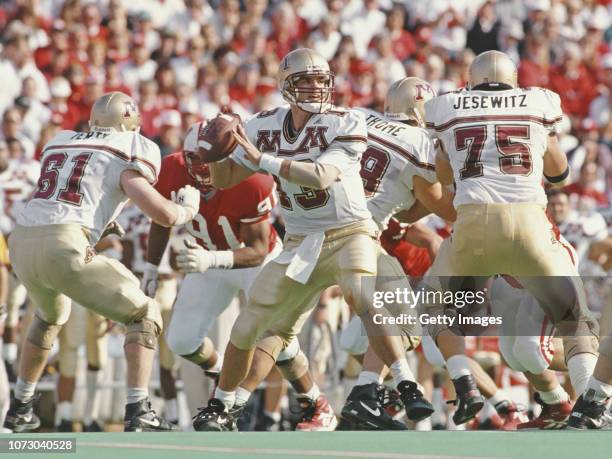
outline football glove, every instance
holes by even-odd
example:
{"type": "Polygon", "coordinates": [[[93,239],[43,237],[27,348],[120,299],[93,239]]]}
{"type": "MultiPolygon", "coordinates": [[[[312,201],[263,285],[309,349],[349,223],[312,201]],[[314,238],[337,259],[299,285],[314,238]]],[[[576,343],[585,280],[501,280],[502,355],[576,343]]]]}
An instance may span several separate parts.
{"type": "Polygon", "coordinates": [[[140,286],[141,290],[149,297],[154,298],[158,287],[158,266],[151,263],[147,262],[144,270],[143,275],[140,286]]]}
{"type": "Polygon", "coordinates": [[[199,210],[200,196],[199,190],[189,185],[179,188],[178,192],[173,191],[171,194],[172,201],[183,208],[184,212],[180,212],[174,225],[182,225],[192,220],[195,215],[199,210]]]}
{"type": "Polygon", "coordinates": [[[202,273],[206,272],[214,263],[215,257],[213,253],[190,241],[185,240],[184,243],[186,248],[180,250],[176,260],[179,270],[184,273],[193,273],[197,272],[202,273]]]}

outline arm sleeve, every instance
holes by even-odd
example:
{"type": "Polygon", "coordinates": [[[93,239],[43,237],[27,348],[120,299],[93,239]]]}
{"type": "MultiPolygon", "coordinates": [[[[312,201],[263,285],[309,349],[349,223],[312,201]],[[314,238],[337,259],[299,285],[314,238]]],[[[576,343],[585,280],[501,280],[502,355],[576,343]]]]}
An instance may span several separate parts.
{"type": "Polygon", "coordinates": [[[156,144],[137,133],[134,133],[131,144],[131,159],[127,164],[126,169],[136,170],[144,176],[150,184],[154,184],[157,182],[161,165],[161,156],[159,148],[156,144]]]}

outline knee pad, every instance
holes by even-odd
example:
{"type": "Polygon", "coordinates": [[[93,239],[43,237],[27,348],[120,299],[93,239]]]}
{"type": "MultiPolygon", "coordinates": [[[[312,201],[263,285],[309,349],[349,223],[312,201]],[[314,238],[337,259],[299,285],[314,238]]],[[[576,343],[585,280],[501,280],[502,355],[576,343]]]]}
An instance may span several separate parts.
{"type": "Polygon", "coordinates": [[[297,338],[293,338],[289,344],[289,345],[284,348],[279,354],[277,358],[277,364],[284,361],[290,360],[296,357],[300,351],[300,347],[299,342],[297,338]]]}
{"type": "Polygon", "coordinates": [[[291,343],[286,343],[280,336],[276,335],[270,335],[263,338],[257,342],[256,347],[262,351],[269,355],[276,361],[278,360],[278,357],[282,350],[287,347],[291,343]]]}
{"type": "Polygon", "coordinates": [[[278,361],[276,363],[277,367],[285,379],[290,382],[295,380],[303,376],[308,370],[309,365],[308,360],[304,353],[299,349],[296,356],[288,360],[278,361]]]}
{"type": "Polygon", "coordinates": [[[126,325],[127,331],[124,345],[136,343],[150,349],[155,349],[156,347],[157,338],[161,332],[161,328],[159,324],[147,318],[144,318],[140,320],[131,322],[126,325]]]}
{"type": "Polygon", "coordinates": [[[36,315],[35,315],[28,332],[27,338],[29,342],[43,349],[47,350],[51,349],[63,325],[51,324],[48,323],[36,315]]]}
{"type": "Polygon", "coordinates": [[[215,350],[214,345],[211,340],[206,336],[201,344],[194,353],[186,354],[181,354],[181,358],[182,357],[200,366],[205,365],[208,360],[213,356],[215,350]]]}
{"type": "MultiPolygon", "coordinates": [[[[581,336],[563,336],[563,342],[565,353],[565,361],[566,363],[574,356],[581,353],[589,353],[595,355],[599,355],[599,341],[598,337],[590,335],[585,335],[581,336]]],[[[608,346],[606,343],[604,346],[608,346]]]]}
{"type": "Polygon", "coordinates": [[[550,365],[554,356],[554,350],[551,336],[539,337],[541,336],[517,336],[513,348],[513,353],[515,358],[525,370],[535,374],[540,374],[546,370],[550,365]]]}
{"type": "Polygon", "coordinates": [[[369,341],[364,327],[359,317],[353,316],[347,326],[341,331],[339,343],[342,349],[352,355],[361,355],[366,353],[369,344],[369,341]]]}

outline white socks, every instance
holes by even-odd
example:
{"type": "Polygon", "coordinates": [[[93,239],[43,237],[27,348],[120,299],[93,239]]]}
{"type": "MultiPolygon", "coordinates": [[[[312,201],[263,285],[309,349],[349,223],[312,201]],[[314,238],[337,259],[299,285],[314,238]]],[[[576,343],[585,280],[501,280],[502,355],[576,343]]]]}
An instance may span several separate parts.
{"type": "Polygon", "coordinates": [[[25,402],[29,400],[33,397],[35,390],[36,382],[33,383],[27,382],[18,377],[18,379],[15,388],[15,398],[20,401],[25,402]]]}
{"type": "Polygon", "coordinates": [[[165,417],[170,421],[174,421],[178,420],[178,406],[177,399],[175,398],[173,399],[165,400],[165,417]]]}
{"type": "Polygon", "coordinates": [[[228,410],[234,406],[236,398],[236,391],[224,391],[217,387],[214,393],[214,397],[222,401],[225,406],[228,410]]]}
{"type": "Polygon", "coordinates": [[[573,387],[577,394],[582,394],[586,389],[588,383],[593,373],[597,360],[597,356],[589,353],[581,353],[572,357],[567,363],[570,379],[573,387]]]}
{"type": "Polygon", "coordinates": [[[56,415],[56,425],[59,425],[60,420],[72,420],[72,403],[69,401],[62,401],[57,404],[56,415]]]}
{"type": "Polygon", "coordinates": [[[494,407],[501,402],[505,401],[510,400],[510,398],[503,390],[499,389],[498,389],[491,398],[487,399],[488,402],[494,407]]]}
{"type": "Polygon", "coordinates": [[[559,404],[565,402],[569,401],[569,396],[565,390],[560,384],[556,388],[551,391],[545,392],[540,390],[539,393],[540,397],[544,403],[551,405],[559,404]]]}
{"type": "Polygon", "coordinates": [[[3,343],[3,357],[6,361],[10,363],[14,363],[17,359],[18,353],[18,347],[17,343],[3,343]]]}
{"type": "Polygon", "coordinates": [[[251,392],[239,386],[236,390],[235,393],[235,405],[239,406],[243,406],[246,405],[252,394],[251,392]]]}
{"type": "Polygon", "coordinates": [[[455,355],[447,359],[446,364],[447,370],[450,375],[452,379],[457,379],[463,376],[471,375],[469,367],[469,360],[466,356],[462,355],[455,355]]]}
{"type": "Polygon", "coordinates": [[[358,387],[360,385],[365,385],[373,383],[377,384],[381,384],[381,379],[380,375],[374,372],[368,371],[361,371],[358,378],[357,383],[358,387]]]}
{"type": "Polygon", "coordinates": [[[311,400],[312,400],[316,401],[319,397],[321,395],[320,390],[317,384],[315,383],[310,390],[305,393],[301,394],[299,394],[300,396],[307,397],[311,400]]]}
{"type": "Polygon", "coordinates": [[[127,388],[127,403],[129,404],[138,402],[148,397],[149,395],[148,388],[127,388]]]}
{"type": "Polygon", "coordinates": [[[416,379],[410,368],[408,363],[405,358],[401,358],[392,364],[389,368],[393,378],[396,386],[401,382],[407,380],[414,382],[416,381],[416,379]]]}
{"type": "Polygon", "coordinates": [[[84,422],[86,426],[99,418],[99,414],[101,401],[101,395],[100,383],[102,376],[102,370],[94,371],[89,369],[87,372],[86,379],[87,397],[86,402],[84,422]]]}

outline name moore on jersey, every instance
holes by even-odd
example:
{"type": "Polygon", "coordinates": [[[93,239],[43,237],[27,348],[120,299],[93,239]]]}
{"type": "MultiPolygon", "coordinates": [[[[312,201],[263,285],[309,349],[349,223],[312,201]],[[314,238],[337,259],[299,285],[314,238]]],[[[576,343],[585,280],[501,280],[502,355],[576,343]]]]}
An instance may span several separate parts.
{"type": "Polygon", "coordinates": [[[128,199],[120,185],[120,177],[125,170],[136,170],[152,184],[156,183],[160,168],[161,158],[159,148],[156,144],[134,131],[109,131],[96,130],[89,132],[61,131],[44,146],[41,162],[41,169],[36,191],[17,218],[17,223],[24,226],[38,226],[58,224],[78,224],[89,230],[91,243],[95,245],[106,226],[118,216],[128,199]]]}
{"type": "Polygon", "coordinates": [[[534,88],[517,88],[499,91],[461,90],[439,96],[426,103],[426,114],[427,126],[433,137],[439,139],[450,160],[456,185],[455,206],[472,203],[501,203],[526,202],[546,204],[546,197],[542,186],[543,170],[543,159],[547,146],[547,137],[558,132],[562,114],[559,95],[546,89],[534,88]]]}
{"type": "MultiPolygon", "coordinates": [[[[227,189],[213,189],[209,192],[201,194],[199,213],[194,216],[193,220],[185,225],[189,234],[194,237],[199,245],[208,250],[232,250],[244,247],[244,243],[240,235],[240,226],[244,224],[251,224],[269,220],[272,209],[276,204],[274,192],[275,187],[274,180],[269,176],[261,174],[255,174],[234,187],[227,189]]],[[[170,197],[171,193],[186,185],[198,186],[196,182],[189,174],[186,167],[184,157],[180,151],[164,157],[158,183],[154,187],[165,197],[170,197]]],[[[277,233],[270,223],[270,236],[268,249],[270,253],[279,241],[277,233]]]]}
{"type": "MultiPolygon", "coordinates": [[[[370,218],[360,175],[360,163],[362,155],[366,148],[367,132],[363,115],[357,111],[340,108],[334,108],[324,113],[312,115],[302,129],[294,134],[291,128],[291,112],[289,106],[281,106],[269,111],[258,113],[245,123],[245,129],[250,141],[263,153],[296,161],[315,162],[337,167],[341,173],[339,179],[326,189],[314,189],[294,184],[282,178],[275,177],[280,204],[288,234],[305,235],[340,227],[370,218]]],[[[254,171],[256,167],[246,159],[244,149],[239,145],[230,157],[236,162],[254,171]]]]}
{"type": "Polygon", "coordinates": [[[416,175],[431,183],[437,183],[435,168],[435,147],[426,130],[421,128],[391,120],[379,113],[368,109],[356,109],[364,114],[367,130],[367,147],[362,157],[360,174],[363,181],[368,207],[374,220],[381,231],[386,228],[390,218],[399,211],[409,209],[416,200],[413,190],[413,180],[416,175]]]}

